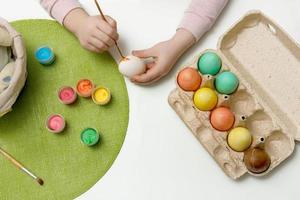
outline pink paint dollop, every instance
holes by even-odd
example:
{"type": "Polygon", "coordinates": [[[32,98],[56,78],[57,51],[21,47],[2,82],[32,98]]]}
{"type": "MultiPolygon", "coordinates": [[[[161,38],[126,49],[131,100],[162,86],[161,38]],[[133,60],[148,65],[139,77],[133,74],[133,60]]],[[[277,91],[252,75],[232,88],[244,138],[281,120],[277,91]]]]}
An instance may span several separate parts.
{"type": "Polygon", "coordinates": [[[54,133],[58,133],[63,131],[65,127],[65,121],[63,117],[61,115],[55,114],[56,115],[52,115],[48,118],[47,123],[47,127],[49,131],[54,133]]]}
{"type": "Polygon", "coordinates": [[[71,87],[65,86],[67,87],[63,87],[59,90],[59,94],[58,94],[60,101],[64,104],[70,104],[74,103],[77,98],[77,95],[74,89],[71,87]]]}

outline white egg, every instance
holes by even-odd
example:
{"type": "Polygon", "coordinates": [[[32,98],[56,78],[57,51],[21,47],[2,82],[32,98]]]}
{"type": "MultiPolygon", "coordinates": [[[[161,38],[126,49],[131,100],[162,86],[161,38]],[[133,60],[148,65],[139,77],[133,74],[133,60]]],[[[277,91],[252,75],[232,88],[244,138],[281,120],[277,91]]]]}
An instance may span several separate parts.
{"type": "Polygon", "coordinates": [[[125,57],[127,58],[122,59],[122,60],[119,64],[119,69],[120,73],[127,77],[131,78],[132,77],[136,75],[142,74],[146,70],[146,66],[145,61],[135,56],[131,55],[128,56],[125,57]]]}

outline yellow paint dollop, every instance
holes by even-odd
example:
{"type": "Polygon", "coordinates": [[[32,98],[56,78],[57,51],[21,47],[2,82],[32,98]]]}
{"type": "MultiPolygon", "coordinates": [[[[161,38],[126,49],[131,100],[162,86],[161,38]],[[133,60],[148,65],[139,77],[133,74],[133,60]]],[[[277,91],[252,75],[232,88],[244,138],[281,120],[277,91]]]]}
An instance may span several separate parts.
{"type": "Polygon", "coordinates": [[[110,95],[110,91],[106,88],[100,87],[96,89],[93,94],[93,99],[95,103],[100,104],[105,104],[109,102],[111,97],[110,95]]]}

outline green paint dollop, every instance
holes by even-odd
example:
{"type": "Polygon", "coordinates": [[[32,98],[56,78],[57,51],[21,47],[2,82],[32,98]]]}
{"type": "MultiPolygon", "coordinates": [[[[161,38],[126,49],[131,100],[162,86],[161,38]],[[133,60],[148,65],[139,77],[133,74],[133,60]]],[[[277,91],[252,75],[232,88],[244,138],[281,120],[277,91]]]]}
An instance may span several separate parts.
{"type": "Polygon", "coordinates": [[[81,134],[81,141],[88,146],[92,146],[98,143],[99,139],[100,139],[100,135],[99,134],[95,129],[91,128],[86,128],[88,129],[83,130],[81,134]]]}

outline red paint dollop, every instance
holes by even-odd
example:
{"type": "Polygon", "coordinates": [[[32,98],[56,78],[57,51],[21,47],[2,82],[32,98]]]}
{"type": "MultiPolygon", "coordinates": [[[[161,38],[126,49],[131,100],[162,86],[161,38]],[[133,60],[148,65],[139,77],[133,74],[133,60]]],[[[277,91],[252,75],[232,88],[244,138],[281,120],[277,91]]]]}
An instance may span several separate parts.
{"type": "Polygon", "coordinates": [[[59,94],[59,98],[62,103],[66,104],[70,104],[74,103],[77,97],[76,94],[75,90],[71,87],[64,87],[60,89],[59,94]]]}

